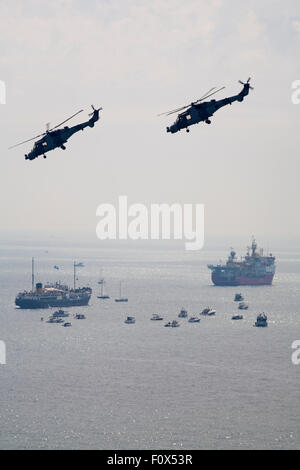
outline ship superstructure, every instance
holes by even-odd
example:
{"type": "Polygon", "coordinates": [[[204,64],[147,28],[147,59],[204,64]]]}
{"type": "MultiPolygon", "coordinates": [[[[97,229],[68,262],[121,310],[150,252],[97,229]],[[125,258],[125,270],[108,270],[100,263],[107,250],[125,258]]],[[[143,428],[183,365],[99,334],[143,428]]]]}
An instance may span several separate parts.
{"type": "Polygon", "coordinates": [[[274,277],[276,268],[275,257],[271,254],[265,256],[262,249],[258,253],[256,240],[253,239],[252,244],[244,258],[239,261],[236,256],[236,252],[232,250],[225,265],[208,265],[208,267],[212,272],[212,281],[215,285],[222,286],[255,285],[271,285],[274,277]]]}

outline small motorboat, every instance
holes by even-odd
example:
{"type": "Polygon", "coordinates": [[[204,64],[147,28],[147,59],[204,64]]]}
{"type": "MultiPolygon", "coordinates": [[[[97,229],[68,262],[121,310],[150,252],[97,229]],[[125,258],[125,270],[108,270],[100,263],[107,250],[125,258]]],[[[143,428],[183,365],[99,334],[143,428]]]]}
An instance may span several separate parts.
{"type": "Polygon", "coordinates": [[[62,326],[65,327],[70,327],[73,325],[69,322],[64,323],[62,326]]]}
{"type": "Polygon", "coordinates": [[[256,322],[254,326],[257,327],[267,327],[268,325],[267,316],[263,313],[259,315],[258,316],[256,322]]]}
{"type": "Polygon", "coordinates": [[[190,323],[200,323],[200,318],[196,317],[192,317],[187,321],[190,323]]]}
{"type": "Polygon", "coordinates": [[[215,316],[216,313],[217,312],[209,307],[206,308],[202,311],[200,315],[205,316],[215,316]]]}
{"type": "Polygon", "coordinates": [[[129,315],[125,321],[126,324],[135,324],[136,322],[135,318],[130,316],[129,315]]]}
{"type": "Polygon", "coordinates": [[[83,314],[76,314],[75,317],[75,319],[80,320],[85,320],[86,318],[87,317],[83,314]]]}
{"type": "Polygon", "coordinates": [[[163,326],[170,328],[175,328],[180,326],[179,322],[176,320],[171,321],[173,322],[169,322],[163,326]]]}
{"type": "Polygon", "coordinates": [[[234,301],[236,302],[240,302],[244,300],[244,299],[241,293],[239,293],[235,295],[234,301]]]}
{"type": "Polygon", "coordinates": [[[55,324],[59,324],[64,322],[65,321],[61,318],[50,317],[48,321],[45,323],[55,324]]]}
{"type": "Polygon", "coordinates": [[[162,317],[158,314],[153,314],[152,319],[151,317],[151,321],[163,321],[163,317],[162,317]]]}
{"type": "Polygon", "coordinates": [[[244,302],[241,302],[238,307],[240,310],[246,310],[250,307],[244,302]]]}
{"type": "Polygon", "coordinates": [[[243,315],[237,314],[232,316],[232,320],[243,320],[243,315]]]}
{"type": "Polygon", "coordinates": [[[182,308],[178,316],[180,318],[187,318],[188,316],[188,315],[187,311],[183,308],[182,308]]]}

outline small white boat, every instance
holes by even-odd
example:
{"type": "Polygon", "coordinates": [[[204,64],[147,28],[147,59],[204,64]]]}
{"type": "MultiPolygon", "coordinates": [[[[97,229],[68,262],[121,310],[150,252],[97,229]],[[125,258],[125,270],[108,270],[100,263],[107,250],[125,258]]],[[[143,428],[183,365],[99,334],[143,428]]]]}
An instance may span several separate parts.
{"type": "Polygon", "coordinates": [[[202,311],[200,315],[205,316],[215,316],[216,313],[217,312],[209,307],[206,308],[202,311]]]}
{"type": "Polygon", "coordinates": [[[73,325],[69,322],[64,323],[62,326],[65,327],[70,327],[73,325]]]}
{"type": "Polygon", "coordinates": [[[129,315],[125,321],[126,324],[135,324],[136,322],[135,318],[130,316],[129,315]]]}
{"type": "Polygon", "coordinates": [[[151,321],[163,321],[163,317],[162,317],[158,314],[154,314],[151,319],[151,321]]]}
{"type": "Polygon", "coordinates": [[[187,321],[190,323],[200,323],[200,318],[196,317],[192,317],[187,321]]]}
{"type": "Polygon", "coordinates": [[[83,314],[76,314],[75,317],[75,319],[80,320],[85,320],[86,318],[87,317],[83,314]]]}

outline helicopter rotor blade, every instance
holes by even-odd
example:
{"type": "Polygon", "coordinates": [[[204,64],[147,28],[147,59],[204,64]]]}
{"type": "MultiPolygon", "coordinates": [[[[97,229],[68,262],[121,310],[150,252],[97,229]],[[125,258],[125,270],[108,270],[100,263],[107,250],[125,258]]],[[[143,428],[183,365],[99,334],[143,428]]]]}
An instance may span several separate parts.
{"type": "Polygon", "coordinates": [[[49,129],[50,124],[48,122],[46,125],[46,132],[45,132],[34,137],[17,144],[13,146],[9,147],[9,150],[15,148],[24,144],[30,142],[39,138],[40,137],[42,137],[53,130],[62,125],[80,113],[84,111],[82,110],[79,111],[64,121],[51,129],[49,129]]]}
{"type": "Polygon", "coordinates": [[[206,98],[212,91],[216,89],[216,87],[211,88],[209,91],[207,91],[199,100],[195,101],[198,102],[206,98]]]}
{"type": "MultiPolygon", "coordinates": [[[[168,115],[178,112],[187,108],[191,105],[189,104],[171,111],[166,112],[159,114],[157,116],[168,115]]],[[[215,88],[216,87],[212,88],[203,95],[200,99],[204,99],[206,96],[207,95],[215,89],[215,88]]]]}
{"type": "Polygon", "coordinates": [[[190,107],[190,103],[189,105],[187,105],[169,112],[163,114],[166,114],[167,116],[172,114],[177,113],[184,110],[185,109],[189,108],[190,107]]]}
{"type": "Polygon", "coordinates": [[[48,132],[50,132],[55,129],[59,127],[67,122],[82,112],[84,111],[82,110],[81,110],[77,112],[70,117],[65,120],[54,127],[48,130],[48,132]]]}
{"type": "Polygon", "coordinates": [[[167,115],[168,116],[172,114],[177,113],[186,109],[195,104],[199,103],[204,100],[224,89],[225,89],[225,86],[217,90],[212,93],[211,93],[214,89],[215,91],[215,87],[211,89],[201,98],[195,102],[191,104],[178,108],[174,110],[162,113],[157,116],[167,115]]]}
{"type": "Polygon", "coordinates": [[[175,109],[177,110],[169,111],[158,114],[159,117],[164,115],[168,115],[178,111],[179,110],[183,109],[188,106],[184,106],[186,107],[175,109]]]}
{"type": "Polygon", "coordinates": [[[219,89],[208,95],[201,99],[196,102],[197,103],[203,101],[203,100],[208,98],[212,96],[226,88],[224,85],[223,87],[222,87],[219,89]]]}
{"type": "Polygon", "coordinates": [[[43,136],[46,135],[46,132],[45,132],[41,134],[32,138],[17,144],[13,146],[9,147],[9,150],[15,148],[24,144],[32,141],[38,139],[38,138],[43,136]]]}

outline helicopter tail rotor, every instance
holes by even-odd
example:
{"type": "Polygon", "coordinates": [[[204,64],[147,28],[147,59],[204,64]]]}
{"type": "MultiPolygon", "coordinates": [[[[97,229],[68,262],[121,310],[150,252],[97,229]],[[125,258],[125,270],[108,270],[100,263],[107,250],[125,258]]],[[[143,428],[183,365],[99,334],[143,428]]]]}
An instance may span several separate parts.
{"type": "Polygon", "coordinates": [[[104,109],[101,107],[98,109],[95,108],[94,105],[91,105],[91,106],[93,110],[93,112],[89,114],[89,116],[93,116],[95,112],[99,112],[104,109]]]}
{"type": "Polygon", "coordinates": [[[255,89],[250,85],[251,78],[250,76],[245,84],[243,81],[239,80],[239,83],[243,85],[244,86],[249,86],[250,89],[253,90],[255,89]]]}

